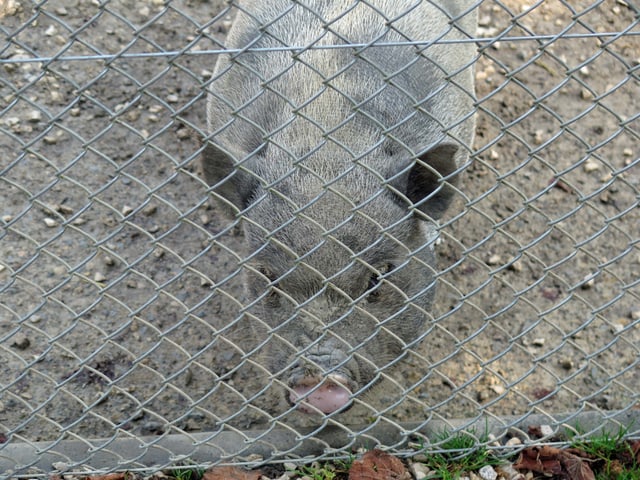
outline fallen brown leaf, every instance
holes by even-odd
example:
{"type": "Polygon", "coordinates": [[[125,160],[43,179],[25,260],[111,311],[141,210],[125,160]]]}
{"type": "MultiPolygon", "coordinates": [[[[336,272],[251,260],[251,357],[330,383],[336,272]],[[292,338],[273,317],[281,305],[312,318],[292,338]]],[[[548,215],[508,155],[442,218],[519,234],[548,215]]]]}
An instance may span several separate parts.
{"type": "Polygon", "coordinates": [[[224,467],[215,467],[204,473],[202,480],[259,480],[262,474],[258,471],[249,471],[230,466],[226,466],[224,467]]]}
{"type": "Polygon", "coordinates": [[[513,468],[520,470],[526,470],[541,473],[546,476],[557,476],[560,478],[568,480],[595,480],[595,477],[589,465],[588,461],[576,454],[568,451],[548,446],[533,446],[523,450],[513,468]]]}
{"type": "Polygon", "coordinates": [[[411,476],[401,461],[397,458],[379,450],[371,450],[364,454],[362,459],[354,461],[349,471],[349,480],[410,480],[411,476]]]}
{"type": "Polygon", "coordinates": [[[133,476],[127,472],[117,472],[115,473],[106,474],[102,475],[90,476],[86,477],[86,480],[129,480],[133,476]]]}

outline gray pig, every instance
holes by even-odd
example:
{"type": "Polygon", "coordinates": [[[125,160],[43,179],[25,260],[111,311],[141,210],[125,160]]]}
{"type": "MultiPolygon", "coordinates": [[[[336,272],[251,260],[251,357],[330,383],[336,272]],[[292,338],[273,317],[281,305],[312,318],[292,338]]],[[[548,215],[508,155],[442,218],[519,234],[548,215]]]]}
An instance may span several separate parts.
{"type": "Polygon", "coordinates": [[[346,410],[357,396],[368,390],[422,337],[434,297],[436,224],[455,194],[455,177],[467,160],[474,134],[473,45],[477,12],[471,2],[462,0],[369,0],[365,2],[317,0],[255,0],[238,2],[238,12],[225,44],[234,51],[219,57],[208,92],[208,136],[203,153],[202,170],[214,196],[242,221],[248,253],[242,265],[246,272],[246,312],[257,325],[270,330],[265,340],[267,368],[283,387],[286,400],[304,413],[330,414],[346,410]]]}

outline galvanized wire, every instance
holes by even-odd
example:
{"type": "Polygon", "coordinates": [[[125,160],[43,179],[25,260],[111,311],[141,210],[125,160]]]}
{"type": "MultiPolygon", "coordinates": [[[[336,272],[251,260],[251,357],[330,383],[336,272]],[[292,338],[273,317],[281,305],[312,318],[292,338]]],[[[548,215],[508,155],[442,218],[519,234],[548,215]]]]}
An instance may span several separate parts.
{"type": "MultiPolygon", "coordinates": [[[[238,7],[234,2],[80,2],[74,10],[61,1],[30,2],[13,0],[0,4],[0,177],[2,228],[0,235],[0,451],[1,478],[60,470],[158,469],[184,460],[241,465],[279,462],[295,454],[310,459],[335,458],[351,448],[378,442],[407,454],[406,443],[417,435],[436,438],[437,429],[470,430],[489,422],[496,442],[515,435],[527,442],[527,422],[547,423],[555,435],[580,422],[589,431],[623,425],[631,436],[639,436],[632,417],[640,396],[640,234],[640,82],[639,11],[634,2],[485,0],[467,3],[465,12],[479,10],[480,27],[463,38],[410,39],[329,45],[309,44],[227,49],[224,41],[238,7]],[[241,54],[289,53],[331,85],[358,60],[382,75],[386,67],[366,58],[367,49],[409,46],[419,49],[475,44],[476,105],[459,122],[476,115],[479,121],[471,161],[456,168],[463,180],[452,187],[456,200],[425,243],[397,269],[420,260],[420,252],[434,245],[439,262],[432,268],[439,288],[433,309],[422,308],[418,295],[394,286],[385,272],[340,239],[340,227],[357,220],[381,232],[368,251],[387,241],[398,245],[397,224],[385,225],[366,208],[382,195],[382,189],[358,205],[339,185],[357,168],[393,185],[366,162],[369,154],[384,147],[384,138],[357,152],[339,138],[347,119],[329,127],[304,111],[321,93],[296,106],[298,116],[324,133],[325,142],[301,153],[276,139],[287,123],[268,133],[297,169],[306,169],[305,161],[328,144],[353,160],[353,168],[329,178],[322,193],[301,205],[279,191],[279,199],[296,210],[296,217],[270,231],[251,218],[251,207],[230,219],[196,166],[206,140],[216,141],[228,125],[211,132],[205,118],[205,102],[221,76],[214,73],[215,60],[227,53],[258,74],[241,54]],[[290,322],[307,315],[322,323],[312,306],[329,292],[349,305],[322,330],[328,336],[352,315],[372,316],[338,281],[357,268],[371,270],[405,302],[395,317],[413,307],[429,321],[405,346],[403,355],[378,363],[357,348],[351,354],[372,367],[386,390],[377,399],[355,390],[357,415],[300,416],[285,400],[287,363],[274,372],[262,355],[271,343],[292,348],[284,326],[275,328],[255,309],[276,294],[297,306],[290,322]],[[297,261],[276,280],[253,264],[267,243],[251,252],[240,229],[251,221],[297,261]],[[279,238],[296,219],[323,230],[322,241],[302,255],[279,238]],[[301,268],[322,279],[322,287],[301,302],[280,287],[279,280],[301,268]],[[313,212],[330,195],[351,206],[352,213],[327,229],[313,212]],[[345,50],[358,54],[328,77],[304,54],[345,50]],[[331,245],[349,253],[353,259],[327,276],[313,261],[313,254],[331,245]],[[247,271],[266,285],[257,298],[248,299],[241,283],[247,271]]],[[[339,37],[336,24],[358,6],[378,7],[361,0],[326,22],[327,31],[339,37]]],[[[392,319],[374,318],[376,325],[362,343],[391,332],[392,319]]],[[[353,96],[341,91],[359,113],[384,130],[385,126],[353,96]]],[[[320,335],[295,354],[302,360],[323,340],[320,335]]],[[[249,123],[255,96],[236,112],[249,123]]],[[[275,93],[282,74],[264,80],[265,88],[275,93]]],[[[336,364],[327,374],[338,372],[349,359],[336,364]]],[[[457,71],[447,71],[458,88],[457,71]]],[[[409,63],[388,79],[409,69],[409,63]]]]}

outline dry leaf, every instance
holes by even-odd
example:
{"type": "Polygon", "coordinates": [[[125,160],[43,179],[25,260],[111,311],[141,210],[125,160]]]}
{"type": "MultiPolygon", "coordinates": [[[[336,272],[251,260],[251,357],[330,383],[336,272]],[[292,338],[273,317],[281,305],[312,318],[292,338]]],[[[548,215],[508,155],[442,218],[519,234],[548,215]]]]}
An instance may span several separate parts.
{"type": "Polygon", "coordinates": [[[226,466],[224,467],[215,467],[204,473],[202,480],[259,480],[262,474],[258,471],[249,471],[230,466],[226,466]]]}
{"type": "Polygon", "coordinates": [[[406,469],[403,463],[397,458],[379,450],[373,450],[364,454],[362,459],[354,461],[349,471],[349,480],[411,480],[411,475],[406,469]]]}

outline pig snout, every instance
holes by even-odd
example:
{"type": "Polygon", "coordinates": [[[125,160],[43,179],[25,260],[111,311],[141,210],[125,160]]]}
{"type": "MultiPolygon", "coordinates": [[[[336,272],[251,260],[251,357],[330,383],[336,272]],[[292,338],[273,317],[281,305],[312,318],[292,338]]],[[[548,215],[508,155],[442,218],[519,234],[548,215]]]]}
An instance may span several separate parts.
{"type": "Polygon", "coordinates": [[[344,376],[340,374],[331,374],[324,378],[320,376],[308,377],[303,377],[291,385],[291,391],[289,394],[289,400],[291,404],[296,405],[299,411],[307,414],[320,413],[329,414],[340,411],[344,411],[351,406],[351,397],[352,393],[349,387],[349,380],[344,376]]]}
{"type": "Polygon", "coordinates": [[[347,410],[352,404],[352,392],[357,388],[353,373],[345,366],[346,356],[339,354],[334,350],[333,354],[327,355],[311,356],[304,360],[299,360],[294,366],[288,381],[290,389],[288,393],[288,400],[291,405],[295,405],[300,412],[311,414],[328,414],[347,410]]]}

